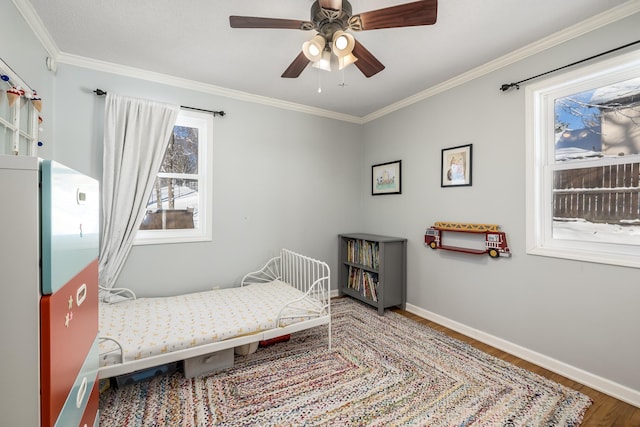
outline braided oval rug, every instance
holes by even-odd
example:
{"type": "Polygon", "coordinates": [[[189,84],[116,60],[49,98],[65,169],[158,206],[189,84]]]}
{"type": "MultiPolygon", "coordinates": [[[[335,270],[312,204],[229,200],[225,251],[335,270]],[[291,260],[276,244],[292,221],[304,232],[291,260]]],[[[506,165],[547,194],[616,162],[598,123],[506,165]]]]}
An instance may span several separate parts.
{"type": "Polygon", "coordinates": [[[263,348],[247,356],[236,356],[234,366],[218,373],[186,380],[181,373],[157,377],[148,381],[102,392],[100,398],[100,427],[160,426],[299,426],[303,425],[368,426],[408,425],[419,426],[578,426],[591,402],[587,396],[533,373],[503,361],[394,312],[379,316],[375,310],[349,298],[332,301],[333,349],[327,349],[327,327],[321,327],[293,334],[290,341],[263,348]]]}

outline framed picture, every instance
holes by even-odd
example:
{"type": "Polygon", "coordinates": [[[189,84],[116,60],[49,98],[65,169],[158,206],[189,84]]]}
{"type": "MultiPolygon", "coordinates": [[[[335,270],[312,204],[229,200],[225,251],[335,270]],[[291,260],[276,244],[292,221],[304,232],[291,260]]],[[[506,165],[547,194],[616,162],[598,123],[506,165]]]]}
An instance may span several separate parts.
{"type": "Polygon", "coordinates": [[[372,167],[372,195],[393,194],[401,194],[401,160],[390,162],[374,165],[372,167]]]}
{"type": "Polygon", "coordinates": [[[472,186],[472,144],[469,144],[450,148],[442,149],[441,158],[441,187],[468,186],[472,186]]]}

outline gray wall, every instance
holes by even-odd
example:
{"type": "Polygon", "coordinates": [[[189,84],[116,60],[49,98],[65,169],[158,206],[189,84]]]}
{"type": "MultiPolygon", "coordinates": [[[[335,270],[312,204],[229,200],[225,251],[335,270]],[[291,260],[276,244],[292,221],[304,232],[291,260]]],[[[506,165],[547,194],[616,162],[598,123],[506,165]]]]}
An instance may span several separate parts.
{"type": "Polygon", "coordinates": [[[361,219],[358,215],[361,199],[360,167],[362,148],[362,130],[360,125],[242,101],[104,72],[59,63],[56,73],[48,71],[46,65],[47,52],[11,2],[1,2],[0,7],[0,37],[20,43],[4,43],[0,55],[27,84],[36,89],[43,99],[43,119],[41,140],[46,144],[38,151],[40,157],[58,161],[98,179],[102,176],[102,147],[104,100],[91,92],[98,87],[115,93],[202,108],[227,111],[226,117],[214,119],[213,210],[213,242],[141,246],[134,247],[117,284],[132,288],[140,295],[166,295],[237,284],[245,272],[261,267],[266,260],[284,247],[327,261],[334,272],[332,276],[335,288],[337,255],[337,230],[354,228],[361,219]]]}
{"type": "MultiPolygon", "coordinates": [[[[402,159],[402,195],[366,197],[363,202],[366,231],[408,237],[408,301],[414,306],[600,376],[640,391],[640,370],[637,365],[640,343],[637,339],[640,320],[640,272],[636,269],[526,255],[525,247],[525,91],[499,92],[501,84],[517,81],[636,40],[640,26],[640,14],[592,33],[364,125],[363,181],[370,178],[370,164],[402,159]],[[431,250],[423,245],[424,231],[436,221],[449,221],[499,224],[506,233],[514,257],[494,260],[489,257],[431,250]],[[473,143],[473,183],[472,187],[440,188],[440,149],[473,143]]],[[[361,191],[370,191],[366,184],[361,191]]]]}
{"type": "MultiPolygon", "coordinates": [[[[52,154],[53,140],[54,115],[53,102],[54,75],[47,70],[46,63],[47,53],[21,15],[10,1],[2,1],[0,5],[0,36],[3,40],[0,49],[0,58],[11,67],[14,72],[32,89],[36,90],[43,101],[41,132],[39,138],[44,144],[39,150],[39,156],[51,159],[52,154]]],[[[10,151],[5,152],[0,147],[0,154],[10,154],[10,151]]],[[[3,89],[6,84],[2,81],[3,89]]],[[[2,97],[4,103],[6,98],[2,97]]]]}
{"type": "Polygon", "coordinates": [[[102,173],[102,117],[104,113],[104,101],[90,92],[97,87],[120,94],[227,112],[223,118],[214,118],[213,209],[213,242],[134,246],[116,286],[130,287],[140,295],[167,295],[209,289],[213,286],[227,287],[239,283],[243,274],[257,268],[284,247],[327,261],[336,270],[337,229],[352,229],[357,224],[360,201],[360,166],[362,147],[362,129],[359,125],[237,100],[64,64],[59,66],[56,78],[56,108],[57,116],[55,157],[60,161],[98,178],[102,173]]]}

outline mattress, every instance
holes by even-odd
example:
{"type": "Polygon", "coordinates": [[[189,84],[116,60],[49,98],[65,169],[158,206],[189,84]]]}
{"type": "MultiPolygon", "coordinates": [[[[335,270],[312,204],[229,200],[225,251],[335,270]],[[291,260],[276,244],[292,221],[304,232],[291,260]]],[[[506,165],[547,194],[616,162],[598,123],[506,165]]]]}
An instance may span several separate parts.
{"type": "MultiPolygon", "coordinates": [[[[277,280],[267,283],[252,284],[242,287],[220,289],[169,297],[147,298],[140,298],[112,304],[101,304],[99,316],[100,337],[110,337],[122,344],[124,361],[135,360],[241,336],[275,328],[278,316],[281,310],[287,303],[303,297],[303,293],[286,283],[277,280]]],[[[117,347],[110,341],[100,343],[101,367],[121,362],[119,352],[109,352],[117,347]]],[[[301,316],[308,310],[317,313],[318,305],[309,300],[295,305],[300,309],[295,312],[301,316]]],[[[297,319],[288,319],[287,324],[293,323],[297,319]]]]}

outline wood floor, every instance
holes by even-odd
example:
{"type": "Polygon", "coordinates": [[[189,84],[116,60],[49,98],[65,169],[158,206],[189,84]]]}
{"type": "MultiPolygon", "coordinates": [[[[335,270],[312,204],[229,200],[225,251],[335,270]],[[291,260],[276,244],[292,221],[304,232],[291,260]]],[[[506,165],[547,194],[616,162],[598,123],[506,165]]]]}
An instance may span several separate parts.
{"type": "Polygon", "coordinates": [[[586,427],[596,426],[609,427],[613,426],[626,427],[640,427],[640,409],[634,406],[621,401],[550,371],[488,345],[406,311],[398,309],[392,309],[396,312],[444,333],[461,341],[466,342],[483,351],[518,366],[533,372],[588,395],[593,401],[592,406],[587,410],[581,426],[586,427]]]}

